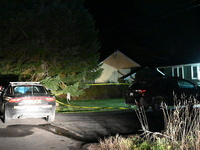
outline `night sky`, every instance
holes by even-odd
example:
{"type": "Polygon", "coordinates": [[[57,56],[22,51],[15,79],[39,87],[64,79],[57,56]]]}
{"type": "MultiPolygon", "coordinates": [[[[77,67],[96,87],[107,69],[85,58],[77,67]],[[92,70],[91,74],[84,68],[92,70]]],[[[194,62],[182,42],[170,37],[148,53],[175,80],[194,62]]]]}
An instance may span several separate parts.
{"type": "Polygon", "coordinates": [[[200,0],[129,0],[87,0],[85,5],[95,21],[97,30],[99,28],[99,37],[101,44],[101,60],[107,57],[115,51],[119,50],[128,56],[132,59],[145,66],[157,66],[200,62],[200,0]]]}

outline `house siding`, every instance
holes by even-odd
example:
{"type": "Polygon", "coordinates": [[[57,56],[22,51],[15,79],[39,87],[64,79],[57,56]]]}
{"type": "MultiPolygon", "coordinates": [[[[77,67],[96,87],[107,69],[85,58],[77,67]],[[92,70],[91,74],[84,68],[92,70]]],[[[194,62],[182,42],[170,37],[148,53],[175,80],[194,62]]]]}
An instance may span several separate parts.
{"type": "Polygon", "coordinates": [[[172,68],[164,68],[164,72],[166,76],[172,76],[172,68]]]}
{"type": "Polygon", "coordinates": [[[103,70],[104,68],[102,75],[94,82],[99,83],[104,83],[108,82],[113,83],[117,83],[119,82],[118,79],[127,74],[130,73],[131,69],[117,69],[104,63],[102,66],[103,70]]]}
{"type": "Polygon", "coordinates": [[[184,78],[188,80],[192,81],[191,72],[191,66],[184,66],[184,78]]]}
{"type": "Polygon", "coordinates": [[[124,76],[125,76],[131,72],[131,68],[136,68],[140,67],[140,65],[128,57],[118,50],[116,51],[100,63],[103,70],[101,75],[97,80],[96,78],[95,83],[113,83],[126,82],[122,79],[120,79],[124,76]]]}

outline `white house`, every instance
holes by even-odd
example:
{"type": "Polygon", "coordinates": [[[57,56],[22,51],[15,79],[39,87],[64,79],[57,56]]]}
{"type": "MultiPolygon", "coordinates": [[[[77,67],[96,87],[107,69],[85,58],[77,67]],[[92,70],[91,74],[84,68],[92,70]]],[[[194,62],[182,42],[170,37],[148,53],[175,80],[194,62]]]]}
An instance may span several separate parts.
{"type": "Polygon", "coordinates": [[[105,83],[109,82],[112,83],[116,83],[120,82],[119,79],[124,76],[130,73],[131,72],[131,68],[135,68],[140,67],[140,65],[128,57],[118,50],[116,51],[104,60],[101,62],[103,70],[102,75],[94,82],[99,83],[105,83]]]}

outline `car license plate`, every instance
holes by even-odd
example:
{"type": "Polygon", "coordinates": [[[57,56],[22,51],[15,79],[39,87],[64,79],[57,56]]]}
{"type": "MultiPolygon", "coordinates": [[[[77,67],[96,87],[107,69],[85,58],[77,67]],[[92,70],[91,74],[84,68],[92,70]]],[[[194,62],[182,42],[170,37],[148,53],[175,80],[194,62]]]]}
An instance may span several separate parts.
{"type": "Polygon", "coordinates": [[[28,105],[37,104],[41,104],[41,100],[28,100],[24,102],[23,103],[23,104],[28,105]]]}
{"type": "Polygon", "coordinates": [[[131,93],[130,92],[130,96],[133,96],[135,94],[131,93]]]}

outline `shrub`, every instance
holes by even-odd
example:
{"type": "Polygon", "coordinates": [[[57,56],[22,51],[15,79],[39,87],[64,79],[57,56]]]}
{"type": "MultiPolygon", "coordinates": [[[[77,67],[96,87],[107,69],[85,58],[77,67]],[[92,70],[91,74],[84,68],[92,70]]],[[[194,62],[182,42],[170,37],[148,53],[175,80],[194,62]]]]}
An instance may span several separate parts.
{"type": "Polygon", "coordinates": [[[191,97],[186,100],[184,96],[184,99],[179,100],[175,103],[173,111],[172,109],[168,110],[166,104],[162,104],[162,110],[164,115],[165,127],[164,131],[163,133],[155,132],[154,133],[148,130],[148,124],[144,118],[146,118],[145,113],[140,109],[137,110],[138,117],[140,121],[143,131],[144,131],[143,136],[147,141],[152,141],[157,145],[159,146],[159,149],[172,149],[189,150],[187,149],[195,150],[199,150],[200,148],[200,108],[191,106],[198,106],[199,104],[196,100],[195,98],[191,98],[191,97]]]}
{"type": "Polygon", "coordinates": [[[102,140],[101,139],[99,144],[93,144],[88,147],[89,150],[129,150],[132,145],[133,145],[132,140],[131,138],[124,138],[121,136],[119,136],[118,134],[115,136],[110,136],[109,138],[102,140]]]}
{"type": "Polygon", "coordinates": [[[186,98],[184,96],[181,100],[177,100],[174,106],[174,109],[168,109],[166,104],[162,104],[162,110],[164,115],[165,127],[163,133],[157,132],[153,132],[149,131],[148,123],[144,109],[141,107],[136,110],[143,132],[140,136],[132,136],[132,138],[124,138],[118,135],[115,137],[110,137],[104,141],[100,141],[100,144],[92,144],[89,148],[89,150],[132,150],[130,149],[139,150],[200,150],[200,108],[195,106],[199,106],[199,102],[197,102],[195,98],[184,99],[186,98]]]}
{"type": "Polygon", "coordinates": [[[72,97],[72,100],[88,100],[103,99],[107,99],[120,98],[124,98],[126,90],[127,90],[128,86],[129,85],[93,85],[89,87],[90,88],[84,90],[84,94],[79,96],[80,97],[72,97]]]}

